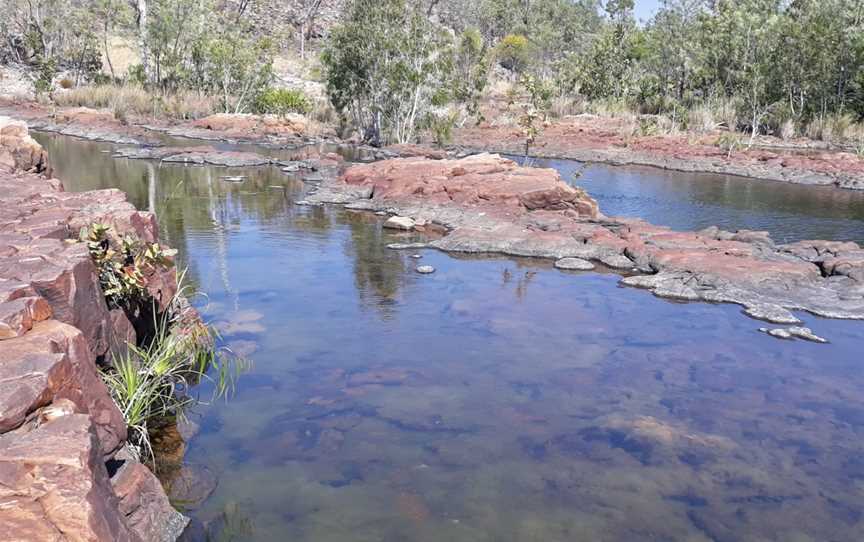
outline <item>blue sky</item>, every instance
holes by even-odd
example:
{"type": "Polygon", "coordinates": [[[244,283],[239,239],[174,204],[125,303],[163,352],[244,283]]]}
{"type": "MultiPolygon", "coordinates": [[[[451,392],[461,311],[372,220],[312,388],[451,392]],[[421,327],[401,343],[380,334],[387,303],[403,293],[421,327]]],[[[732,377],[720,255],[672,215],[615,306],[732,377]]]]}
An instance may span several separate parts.
{"type": "Polygon", "coordinates": [[[635,0],[635,15],[636,19],[646,21],[653,15],[659,4],[659,0],[635,0]]]}

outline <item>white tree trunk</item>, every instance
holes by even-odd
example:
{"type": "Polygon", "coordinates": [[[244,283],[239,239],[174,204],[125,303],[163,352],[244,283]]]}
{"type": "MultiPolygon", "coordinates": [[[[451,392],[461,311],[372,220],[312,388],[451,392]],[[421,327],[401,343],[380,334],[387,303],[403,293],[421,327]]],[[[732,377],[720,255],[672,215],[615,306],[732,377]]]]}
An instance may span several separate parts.
{"type": "Polygon", "coordinates": [[[153,80],[152,68],[150,63],[151,55],[149,44],[148,27],[148,7],[147,0],[135,0],[135,8],[137,12],[137,20],[139,47],[141,58],[141,63],[145,78],[147,83],[151,83],[153,80]]]}

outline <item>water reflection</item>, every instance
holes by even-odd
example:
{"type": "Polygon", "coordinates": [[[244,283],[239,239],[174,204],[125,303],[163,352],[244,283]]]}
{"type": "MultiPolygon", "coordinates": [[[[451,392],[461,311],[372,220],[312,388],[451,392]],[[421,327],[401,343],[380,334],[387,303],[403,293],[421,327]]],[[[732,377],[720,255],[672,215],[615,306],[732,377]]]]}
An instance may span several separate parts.
{"type": "Polygon", "coordinates": [[[603,213],[612,216],[635,216],[656,224],[664,225],[680,230],[696,230],[715,225],[727,230],[748,229],[769,231],[777,242],[789,242],[805,239],[849,240],[864,243],[864,191],[842,190],[831,187],[808,186],[749,179],[725,175],[667,171],[646,167],[614,167],[602,165],[587,165],[567,160],[535,159],[533,163],[540,167],[551,167],[560,171],[563,178],[584,188],[597,200],[603,213]]]}
{"type": "MultiPolygon", "coordinates": [[[[248,181],[235,185],[218,180],[227,170],[155,166],[155,206],[167,238],[179,248],[209,301],[203,308],[232,347],[254,352],[255,365],[230,404],[216,404],[200,412],[199,431],[184,447],[187,464],[204,466],[219,482],[209,499],[191,509],[200,540],[221,533],[243,540],[591,541],[602,540],[860,540],[864,534],[864,399],[861,360],[862,323],[807,319],[817,332],[833,339],[829,346],[777,341],[757,332],[736,306],[668,303],[641,291],[618,287],[616,275],[558,272],[549,265],[525,260],[452,257],[425,250],[422,261],[439,269],[433,276],[417,275],[411,254],[383,248],[399,235],[383,231],[376,217],[328,207],[294,207],[306,187],[274,169],[242,170],[248,181]]],[[[144,208],[154,199],[146,163],[112,160],[90,144],[55,139],[47,142],[60,176],[72,190],[116,185],[144,208]],[[67,162],[53,145],[69,151],[67,162]]],[[[810,219],[798,214],[800,229],[810,219]]]]}

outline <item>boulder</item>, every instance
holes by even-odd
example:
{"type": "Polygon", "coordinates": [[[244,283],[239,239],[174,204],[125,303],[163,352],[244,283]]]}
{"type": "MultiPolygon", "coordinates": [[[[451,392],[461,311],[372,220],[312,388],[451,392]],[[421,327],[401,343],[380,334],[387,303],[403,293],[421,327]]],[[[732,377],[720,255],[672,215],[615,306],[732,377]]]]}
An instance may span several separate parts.
{"type": "Polygon", "coordinates": [[[415,221],[409,217],[394,216],[389,218],[384,222],[383,226],[384,228],[400,230],[409,231],[413,229],[415,225],[415,221]]]}
{"type": "Polygon", "coordinates": [[[232,136],[239,137],[258,135],[299,135],[306,131],[307,120],[301,115],[296,114],[280,115],[262,115],[217,113],[192,122],[193,127],[232,136]]]}
{"type": "Polygon", "coordinates": [[[41,146],[29,134],[26,124],[22,122],[13,120],[7,117],[0,116],[0,171],[11,173],[18,171],[35,172],[40,173],[48,169],[48,161],[47,154],[41,146]]]}
{"type": "Polygon", "coordinates": [[[96,432],[89,417],[84,414],[68,413],[43,423],[29,431],[18,431],[0,435],[0,515],[3,540],[26,541],[46,540],[59,541],[137,541],[141,539],[129,530],[119,509],[108,476],[96,432]]]}
{"type": "Polygon", "coordinates": [[[417,158],[400,158],[353,166],[344,173],[343,181],[350,185],[369,186],[373,188],[372,200],[393,200],[397,201],[416,200],[430,203],[493,207],[521,211],[552,210],[570,210],[585,218],[598,218],[599,210],[596,201],[581,189],[566,185],[554,169],[520,167],[511,160],[492,154],[480,154],[456,160],[417,158]]]}
{"type": "Polygon", "coordinates": [[[56,320],[49,320],[35,324],[31,331],[19,338],[0,341],[0,432],[5,432],[20,426],[29,413],[60,398],[70,399],[82,413],[90,414],[104,456],[109,456],[119,449],[126,438],[126,424],[97,372],[95,361],[84,336],[78,329],[56,320]]]}
{"type": "Polygon", "coordinates": [[[144,541],[165,542],[172,542],[180,536],[187,525],[189,520],[172,507],[159,481],[147,467],[131,460],[126,460],[111,480],[114,491],[119,501],[119,510],[124,517],[128,527],[144,541]]]}

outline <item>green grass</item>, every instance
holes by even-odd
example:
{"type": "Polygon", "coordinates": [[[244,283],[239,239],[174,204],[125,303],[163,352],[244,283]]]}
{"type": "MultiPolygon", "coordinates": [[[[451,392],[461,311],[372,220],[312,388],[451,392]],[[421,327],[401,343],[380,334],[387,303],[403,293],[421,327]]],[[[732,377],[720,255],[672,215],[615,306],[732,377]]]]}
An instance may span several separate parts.
{"type": "Polygon", "coordinates": [[[237,357],[226,349],[216,348],[218,336],[212,328],[200,322],[191,320],[184,295],[185,288],[180,288],[165,316],[156,316],[156,331],[153,339],[145,346],[129,345],[125,352],[113,357],[113,366],[103,371],[103,377],[116,404],[123,415],[129,431],[128,447],[139,460],[152,462],[151,430],[156,422],[171,417],[183,418],[190,408],[232,395],[238,378],[248,365],[248,361],[237,357]],[[208,397],[202,399],[193,389],[204,381],[212,383],[212,391],[208,397]]]}

